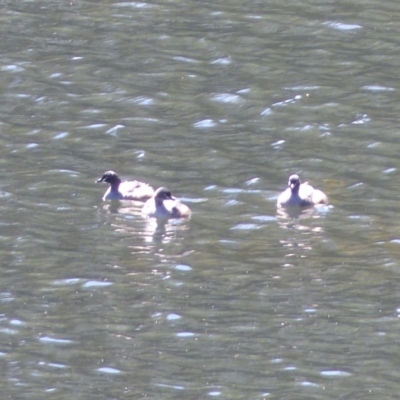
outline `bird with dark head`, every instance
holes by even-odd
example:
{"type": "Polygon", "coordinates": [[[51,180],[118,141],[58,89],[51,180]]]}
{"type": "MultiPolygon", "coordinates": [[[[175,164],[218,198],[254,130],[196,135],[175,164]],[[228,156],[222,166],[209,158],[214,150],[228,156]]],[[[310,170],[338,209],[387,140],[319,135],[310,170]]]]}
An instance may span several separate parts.
{"type": "Polygon", "coordinates": [[[130,200],[139,201],[143,202],[151,198],[154,193],[154,189],[146,183],[140,182],[135,180],[133,181],[122,181],[117,174],[113,171],[109,170],[104,173],[101,178],[96,181],[97,183],[104,182],[110,185],[103,197],[103,201],[110,200],[130,200]]]}

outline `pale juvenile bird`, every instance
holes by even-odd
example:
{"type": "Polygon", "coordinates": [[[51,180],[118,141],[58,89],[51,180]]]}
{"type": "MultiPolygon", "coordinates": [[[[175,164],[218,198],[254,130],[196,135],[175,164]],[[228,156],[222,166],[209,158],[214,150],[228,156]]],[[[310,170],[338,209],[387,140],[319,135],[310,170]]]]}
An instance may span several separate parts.
{"type": "Polygon", "coordinates": [[[164,187],[160,187],[155,191],[153,196],[144,204],[142,211],[143,216],[157,218],[165,219],[172,218],[189,218],[191,215],[191,210],[184,204],[174,197],[168,189],[164,187]]]}
{"type": "Polygon", "coordinates": [[[289,177],[288,188],[279,195],[277,202],[277,208],[294,207],[307,207],[316,205],[321,204],[328,204],[328,197],[321,190],[315,189],[308,183],[301,183],[299,176],[296,174],[294,174],[289,177]]]}

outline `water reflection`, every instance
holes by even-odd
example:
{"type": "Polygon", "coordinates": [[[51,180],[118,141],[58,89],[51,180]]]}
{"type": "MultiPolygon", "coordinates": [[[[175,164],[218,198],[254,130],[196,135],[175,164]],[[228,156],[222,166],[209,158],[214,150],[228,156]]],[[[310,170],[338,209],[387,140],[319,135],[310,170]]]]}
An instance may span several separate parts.
{"type": "MultiPolygon", "coordinates": [[[[303,251],[308,251],[312,250],[315,239],[320,239],[324,233],[324,229],[322,225],[323,221],[322,219],[329,210],[330,206],[317,206],[308,208],[292,207],[277,210],[277,218],[278,224],[281,228],[292,231],[294,235],[289,235],[279,241],[282,246],[287,249],[286,257],[299,256],[303,258],[308,256],[303,251]],[[321,220],[321,224],[316,225],[315,220],[321,220]],[[299,253],[299,248],[302,252],[299,253]]],[[[285,264],[285,266],[289,266],[291,264],[285,264]]]]}
{"type": "Polygon", "coordinates": [[[281,208],[277,209],[277,215],[278,219],[283,220],[287,219],[296,220],[310,219],[311,218],[317,219],[328,212],[331,206],[319,205],[317,206],[304,208],[298,207],[293,207],[281,208]]]}
{"type": "Polygon", "coordinates": [[[103,207],[104,210],[108,210],[111,214],[123,214],[141,217],[141,210],[143,206],[144,202],[127,201],[113,200],[109,202],[104,204],[103,207]]]}
{"type": "Polygon", "coordinates": [[[183,232],[189,229],[189,220],[185,219],[165,219],[147,218],[143,217],[141,211],[144,203],[134,202],[113,201],[103,205],[103,209],[113,214],[118,214],[124,216],[125,218],[114,221],[111,224],[115,231],[121,233],[128,233],[134,236],[140,236],[146,245],[140,247],[140,251],[151,251],[153,247],[147,244],[155,244],[168,243],[184,238],[183,232]]]}
{"type": "Polygon", "coordinates": [[[154,218],[147,218],[145,226],[143,233],[144,240],[148,243],[168,243],[179,238],[184,236],[181,234],[189,228],[187,220],[179,219],[162,220],[158,220],[154,218]]]}

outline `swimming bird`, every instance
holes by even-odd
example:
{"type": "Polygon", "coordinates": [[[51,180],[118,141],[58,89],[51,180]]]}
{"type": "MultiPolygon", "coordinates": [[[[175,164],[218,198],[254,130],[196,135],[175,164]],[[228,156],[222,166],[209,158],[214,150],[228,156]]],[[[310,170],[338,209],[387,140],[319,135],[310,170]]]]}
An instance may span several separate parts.
{"type": "Polygon", "coordinates": [[[122,182],[118,175],[113,171],[110,170],[105,172],[96,182],[105,182],[110,184],[109,188],[108,188],[103,197],[103,201],[110,200],[130,200],[141,201],[143,202],[151,198],[154,193],[154,189],[146,183],[140,182],[135,180],[133,181],[124,181],[122,182]]]}
{"type": "Polygon", "coordinates": [[[294,207],[306,207],[313,206],[319,204],[328,204],[328,197],[321,190],[315,189],[308,183],[301,183],[299,176],[296,174],[294,174],[289,177],[288,188],[279,195],[277,202],[277,208],[294,207]]]}
{"type": "Polygon", "coordinates": [[[142,211],[143,216],[157,218],[165,219],[172,218],[189,218],[191,215],[191,210],[184,204],[174,197],[172,195],[169,189],[165,187],[160,187],[155,191],[153,196],[144,204],[142,211]]]}

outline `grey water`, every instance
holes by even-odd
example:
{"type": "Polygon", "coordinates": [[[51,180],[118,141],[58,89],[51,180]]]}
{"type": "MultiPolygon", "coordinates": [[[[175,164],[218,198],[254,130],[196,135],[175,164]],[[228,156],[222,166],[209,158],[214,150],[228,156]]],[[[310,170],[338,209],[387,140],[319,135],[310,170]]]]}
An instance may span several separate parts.
{"type": "Polygon", "coordinates": [[[26,399],[399,399],[400,390],[400,271],[399,172],[400,4],[394,1],[197,1],[23,1],[2,1],[0,20],[0,210],[0,388],[1,398],[26,399]],[[139,206],[126,202],[114,206],[101,200],[106,187],[93,182],[111,168],[124,179],[137,179],[155,186],[166,186],[194,211],[191,220],[162,223],[142,218],[139,206]],[[331,206],[294,217],[277,213],[275,201],[293,171],[329,195],[331,206]]]}

